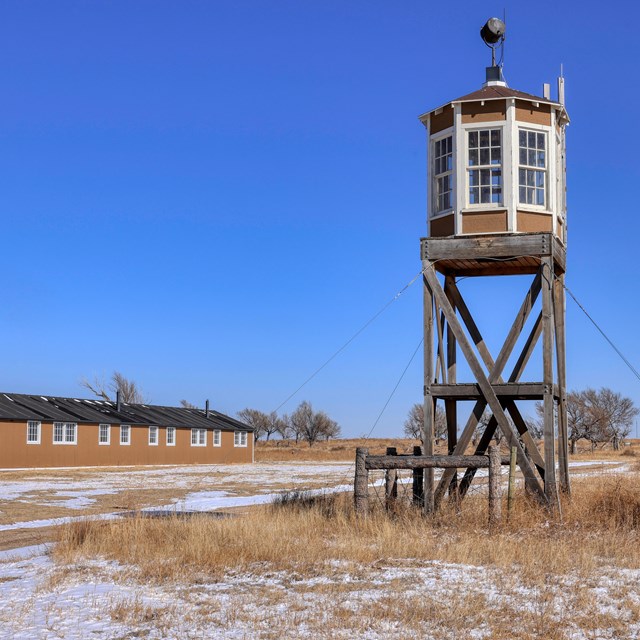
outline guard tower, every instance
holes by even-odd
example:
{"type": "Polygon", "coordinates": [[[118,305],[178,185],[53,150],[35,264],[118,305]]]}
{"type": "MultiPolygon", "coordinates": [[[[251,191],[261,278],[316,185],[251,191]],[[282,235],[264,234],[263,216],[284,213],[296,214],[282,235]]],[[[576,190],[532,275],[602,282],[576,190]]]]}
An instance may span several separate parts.
{"type": "MultiPolygon", "coordinates": [[[[540,97],[509,88],[494,55],[504,42],[505,24],[494,17],[482,28],[481,36],[492,51],[492,63],[481,88],[419,116],[428,133],[428,237],[421,239],[424,291],[424,455],[433,455],[435,406],[438,401],[444,402],[450,455],[467,454],[475,430],[485,410],[492,415],[473,453],[484,455],[497,429],[515,449],[527,490],[552,508],[558,504],[556,469],[561,490],[568,492],[564,285],[566,263],[565,128],[569,122],[564,103],[564,79],[558,78],[558,99],[552,101],[548,84],[540,97]],[[499,277],[528,274],[533,278],[498,354],[491,354],[457,284],[460,278],[499,277]],[[532,437],[518,405],[518,400],[541,400],[543,404],[543,446],[532,437]],[[523,381],[525,370],[538,342],[542,341],[542,380],[523,381]],[[463,429],[458,436],[459,401],[475,402],[463,429]],[[457,365],[461,354],[474,381],[463,383],[458,380],[457,365]],[[506,363],[515,361],[507,372],[506,363]]],[[[425,509],[436,509],[446,492],[462,498],[474,477],[475,470],[467,470],[460,482],[455,469],[446,469],[436,487],[432,469],[425,472],[425,509]]],[[[489,286],[484,304],[493,304],[489,286]]]]}

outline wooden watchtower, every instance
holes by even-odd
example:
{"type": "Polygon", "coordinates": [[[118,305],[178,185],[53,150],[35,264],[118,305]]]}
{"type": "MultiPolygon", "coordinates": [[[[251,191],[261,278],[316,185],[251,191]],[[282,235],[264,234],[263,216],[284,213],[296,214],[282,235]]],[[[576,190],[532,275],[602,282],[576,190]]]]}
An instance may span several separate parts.
{"type": "MultiPolygon", "coordinates": [[[[561,490],[568,492],[564,285],[566,260],[565,128],[569,121],[564,104],[564,80],[558,79],[558,99],[551,100],[549,85],[544,85],[542,97],[508,88],[494,54],[483,87],[419,116],[428,133],[428,237],[421,239],[424,291],[424,455],[433,455],[435,409],[437,401],[444,401],[450,455],[466,454],[474,432],[485,410],[493,414],[473,453],[484,455],[497,428],[517,451],[517,461],[529,492],[553,507],[558,501],[556,471],[561,490]],[[498,354],[491,354],[457,284],[460,278],[500,277],[527,274],[533,278],[498,354]],[[516,402],[520,400],[542,400],[544,410],[542,447],[535,441],[516,402]],[[526,381],[524,374],[536,344],[542,339],[542,380],[526,381]],[[458,435],[459,401],[474,401],[473,409],[458,435]],[[474,380],[461,383],[457,368],[461,354],[474,380]],[[521,336],[531,313],[530,332],[521,336]],[[517,358],[514,349],[519,342],[522,348],[517,358]]],[[[446,469],[436,486],[432,469],[425,472],[425,509],[436,509],[447,491],[458,497],[464,496],[476,472],[468,469],[460,482],[455,469],[446,469]]],[[[491,306],[491,287],[486,287],[485,304],[491,306]]]]}

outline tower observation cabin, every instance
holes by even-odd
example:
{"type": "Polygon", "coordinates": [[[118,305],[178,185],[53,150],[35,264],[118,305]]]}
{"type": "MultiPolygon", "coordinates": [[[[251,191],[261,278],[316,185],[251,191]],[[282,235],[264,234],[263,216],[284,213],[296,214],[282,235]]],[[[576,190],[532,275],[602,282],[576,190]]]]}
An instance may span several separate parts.
{"type": "Polygon", "coordinates": [[[503,79],[500,67],[488,67],[486,81],[480,89],[456,99],[422,115],[420,119],[428,131],[429,148],[428,159],[429,192],[428,207],[428,234],[432,237],[481,234],[526,233],[553,233],[563,244],[566,237],[565,166],[565,127],[569,121],[564,104],[563,78],[559,79],[559,101],[552,101],[546,84],[545,96],[539,97],[510,88],[503,79]]]}
{"type": "MultiPolygon", "coordinates": [[[[564,285],[567,235],[566,202],[565,130],[569,122],[564,100],[564,78],[558,78],[557,99],[552,99],[549,84],[544,85],[541,97],[508,87],[495,56],[504,42],[505,24],[493,17],[481,29],[482,40],[491,48],[491,66],[486,68],[486,79],[480,88],[419,116],[428,133],[428,174],[427,237],[421,238],[424,302],[424,397],[423,456],[434,454],[434,422],[437,403],[443,401],[447,422],[447,439],[450,455],[466,455],[473,444],[475,455],[485,455],[493,436],[500,432],[510,449],[514,451],[528,491],[550,506],[559,505],[556,476],[561,490],[568,492],[564,285]],[[471,278],[464,287],[473,287],[473,276],[531,275],[532,280],[499,352],[491,354],[457,284],[461,278],[471,278]],[[543,440],[533,437],[518,405],[521,400],[542,401],[543,440]],[[541,380],[523,381],[528,361],[541,351],[541,380]],[[475,401],[469,418],[458,424],[460,401],[475,401]],[[458,365],[462,356],[474,380],[462,382],[458,365]],[[487,425],[478,442],[473,435],[481,419],[487,425]]],[[[469,469],[460,481],[456,469],[446,469],[436,487],[432,470],[424,470],[425,509],[436,509],[446,492],[463,497],[475,473],[469,469]]],[[[485,309],[493,304],[490,286],[483,291],[485,309]]]]}

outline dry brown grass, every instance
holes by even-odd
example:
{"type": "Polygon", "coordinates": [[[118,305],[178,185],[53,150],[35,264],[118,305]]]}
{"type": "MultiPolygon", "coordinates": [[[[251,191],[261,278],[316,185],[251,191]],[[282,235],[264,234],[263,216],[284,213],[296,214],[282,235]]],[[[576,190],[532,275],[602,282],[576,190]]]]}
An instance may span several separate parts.
{"type": "MultiPolygon", "coordinates": [[[[291,440],[283,440],[257,441],[255,452],[256,462],[331,461],[354,461],[356,447],[367,447],[372,455],[384,454],[387,447],[396,447],[399,453],[411,453],[418,441],[404,438],[359,438],[357,439],[337,439],[319,442],[310,447],[306,442],[295,443],[291,440]]],[[[570,456],[570,461],[606,460],[625,462],[640,455],[640,440],[627,439],[629,446],[622,446],[620,450],[614,451],[610,445],[592,451],[589,442],[582,440],[578,442],[577,453],[570,456]]],[[[435,447],[435,454],[447,454],[447,441],[441,441],[435,447]]],[[[470,444],[466,453],[470,454],[474,452],[474,446],[470,444]]]]}
{"type": "MultiPolygon", "coordinates": [[[[352,462],[355,458],[355,451],[357,447],[367,447],[371,455],[379,455],[384,454],[387,447],[396,447],[399,453],[412,453],[414,445],[418,444],[416,440],[397,438],[360,438],[356,439],[338,439],[318,442],[311,447],[305,442],[296,443],[291,440],[280,440],[260,441],[256,444],[255,455],[256,462],[333,461],[347,461],[352,462]]],[[[436,453],[447,453],[446,443],[439,443],[436,447],[436,453]]]]}
{"type": "Polygon", "coordinates": [[[392,517],[377,508],[366,518],[358,518],[353,512],[350,495],[335,495],[309,500],[297,500],[252,511],[243,517],[220,519],[205,515],[187,519],[175,515],[160,519],[138,517],[107,522],[79,521],[62,527],[56,551],[59,558],[72,558],[78,555],[100,556],[139,566],[148,580],[179,579],[194,572],[211,575],[263,565],[271,570],[294,570],[304,573],[313,572],[328,562],[338,560],[359,565],[368,565],[384,558],[436,559],[448,562],[505,567],[518,566],[521,574],[534,583],[545,579],[548,574],[561,574],[571,571],[588,572],[601,565],[631,568],[640,568],[640,479],[634,476],[575,482],[573,500],[564,500],[562,517],[545,512],[520,493],[510,520],[489,538],[487,531],[486,497],[470,496],[459,511],[453,506],[442,509],[435,517],[426,518],[411,508],[401,510],[392,517]]]}

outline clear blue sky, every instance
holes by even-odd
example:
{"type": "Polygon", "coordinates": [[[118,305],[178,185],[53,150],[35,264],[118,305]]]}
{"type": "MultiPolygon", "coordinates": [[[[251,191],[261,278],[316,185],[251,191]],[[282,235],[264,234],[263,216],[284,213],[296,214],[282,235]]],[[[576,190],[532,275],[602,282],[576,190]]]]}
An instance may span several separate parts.
{"type": "MultiPolygon", "coordinates": [[[[0,390],[79,397],[81,377],[108,376],[115,368],[137,381],[155,404],[174,404],[183,398],[233,414],[246,406],[272,410],[420,270],[418,240],[425,232],[425,135],[418,114],[480,87],[490,54],[477,34],[487,17],[502,14],[503,4],[358,1],[66,2],[3,2],[0,14],[0,191],[2,300],[0,390]]],[[[637,295],[639,135],[637,125],[639,40],[636,33],[640,10],[635,3],[608,3],[604,30],[600,3],[507,3],[506,79],[513,88],[540,94],[543,81],[553,83],[564,63],[568,109],[569,249],[568,285],[636,366],[640,366],[636,329],[640,301],[637,295]]],[[[290,412],[304,398],[328,412],[349,436],[367,433],[421,338],[421,290],[417,282],[284,408],[290,412]]],[[[640,385],[577,309],[567,301],[569,388],[609,386],[640,402],[640,385]]],[[[468,281],[461,284],[494,351],[520,301],[523,282],[502,283],[514,294],[497,309],[482,308],[494,284],[468,281]]],[[[399,435],[408,407],[421,399],[421,356],[417,355],[373,436],[399,435]]]]}

